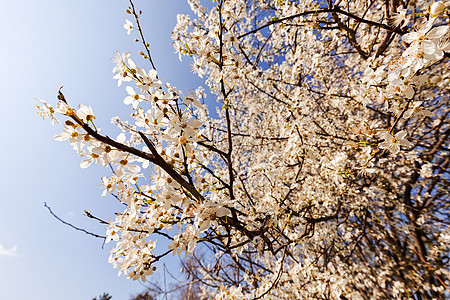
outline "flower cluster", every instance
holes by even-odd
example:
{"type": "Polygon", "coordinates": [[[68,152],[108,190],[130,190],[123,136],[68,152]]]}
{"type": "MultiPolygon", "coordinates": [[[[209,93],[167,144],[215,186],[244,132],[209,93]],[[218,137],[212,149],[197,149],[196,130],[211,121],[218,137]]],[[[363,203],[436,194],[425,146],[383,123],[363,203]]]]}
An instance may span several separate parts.
{"type": "MultiPolygon", "coordinates": [[[[431,116],[431,112],[422,108],[422,101],[414,99],[416,91],[420,86],[429,83],[437,83],[442,79],[438,76],[431,76],[427,74],[427,68],[444,58],[444,52],[450,53],[449,32],[450,26],[441,23],[439,18],[445,9],[444,2],[440,1],[432,4],[428,20],[415,29],[403,35],[401,39],[407,46],[398,57],[393,56],[385,58],[383,63],[375,70],[368,66],[365,72],[363,82],[358,92],[359,97],[365,105],[374,102],[379,102],[383,104],[383,108],[387,113],[391,112],[397,117],[407,119],[412,117],[431,116]]],[[[381,132],[381,136],[385,141],[380,145],[380,149],[388,149],[394,154],[398,153],[400,144],[404,146],[411,146],[410,142],[405,139],[407,132],[403,130],[395,134],[399,139],[386,132],[381,132]]],[[[400,9],[404,20],[408,19],[409,14],[406,9],[400,9]]],[[[382,60],[375,60],[376,64],[382,60]]]]}
{"type": "MultiPolygon", "coordinates": [[[[103,196],[111,195],[123,204],[124,209],[107,222],[106,243],[114,243],[109,261],[130,279],[145,281],[165,255],[185,255],[189,271],[206,299],[372,299],[443,298],[450,274],[445,253],[449,252],[448,225],[443,216],[448,215],[449,55],[448,3],[441,1],[390,2],[357,0],[336,3],[311,1],[265,1],[215,0],[211,9],[201,5],[200,0],[187,0],[195,16],[179,15],[172,35],[174,48],[180,58],[187,55],[192,61],[193,72],[205,80],[205,85],[185,94],[159,78],[149,54],[140,53],[152,63],[151,70],[138,67],[127,52],[114,56],[113,78],[128,92],[123,102],[131,112],[129,120],[111,119],[121,132],[114,140],[105,135],[94,125],[95,115],[90,107],[81,104],[76,110],[62,96],[55,109],[41,99],[40,116],[59,124],[55,114],[67,116],[63,130],[55,139],[69,142],[81,158],[82,169],[94,164],[111,167],[112,173],[102,179],[103,196]],[[219,102],[213,114],[204,103],[206,98],[213,98],[219,102]],[[156,237],[168,239],[168,250],[156,245],[156,237]]],[[[142,30],[127,20],[124,27],[129,35],[133,29],[142,30]]],[[[126,11],[139,21],[139,15],[131,7],[126,11]]]]}

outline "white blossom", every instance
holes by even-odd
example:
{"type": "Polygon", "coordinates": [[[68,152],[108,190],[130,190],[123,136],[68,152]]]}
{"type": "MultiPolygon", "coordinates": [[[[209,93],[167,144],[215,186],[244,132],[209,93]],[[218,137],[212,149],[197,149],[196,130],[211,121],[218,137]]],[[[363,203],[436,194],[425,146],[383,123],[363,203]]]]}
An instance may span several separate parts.
{"type": "MultiPolygon", "coordinates": [[[[448,133],[449,31],[447,9],[443,1],[419,1],[404,3],[353,1],[334,3],[311,1],[268,1],[218,0],[209,6],[198,0],[188,0],[193,16],[179,15],[172,35],[175,52],[190,59],[193,72],[205,80],[203,85],[184,93],[159,77],[157,71],[144,69],[132,60],[130,52],[115,54],[113,72],[119,86],[127,81],[125,100],[120,98],[130,111],[130,117],[111,119],[119,131],[105,134],[96,126],[96,119],[91,106],[80,104],[76,110],[64,101],[58,101],[56,109],[41,99],[40,114],[57,124],[56,113],[66,118],[63,130],[54,139],[68,142],[80,157],[80,167],[86,168],[94,164],[109,168],[100,183],[102,194],[122,203],[107,224],[105,242],[113,244],[108,261],[129,279],[146,281],[167,254],[179,255],[185,258],[205,299],[367,299],[445,298],[444,286],[450,275],[445,256],[448,251],[448,225],[444,219],[448,212],[448,133]],[[166,243],[156,243],[156,239],[166,239],[166,243]]],[[[134,25],[126,19],[125,28],[129,34],[134,25]]]]}

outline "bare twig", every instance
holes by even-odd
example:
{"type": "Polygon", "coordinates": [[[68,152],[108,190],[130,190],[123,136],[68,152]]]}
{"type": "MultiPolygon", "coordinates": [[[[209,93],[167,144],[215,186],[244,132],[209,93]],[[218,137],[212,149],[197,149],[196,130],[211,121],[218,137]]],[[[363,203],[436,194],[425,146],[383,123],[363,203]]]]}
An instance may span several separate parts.
{"type": "Polygon", "coordinates": [[[138,30],[140,34],[142,41],[147,53],[147,57],[151,64],[154,70],[156,70],[156,68],[151,57],[151,56],[148,44],[145,40],[144,35],[143,37],[143,32],[140,25],[139,18],[139,17],[135,10],[134,4],[132,0],[130,0],[131,7],[132,11],[131,11],[136,21],[137,27],[138,25],[138,30]]]}
{"type": "Polygon", "coordinates": [[[242,38],[250,34],[254,33],[263,29],[273,24],[281,23],[285,21],[312,14],[329,13],[335,13],[342,14],[355,20],[359,22],[368,24],[369,25],[382,28],[388,31],[396,33],[402,35],[406,33],[406,32],[400,29],[391,27],[391,26],[384,24],[375,22],[361,18],[351,13],[344,11],[337,7],[330,9],[322,9],[311,11],[309,11],[297,14],[276,20],[273,20],[262,26],[238,36],[238,39],[242,38]]]}
{"type": "Polygon", "coordinates": [[[53,212],[49,206],[44,202],[44,206],[49,210],[50,214],[54,216],[57,220],[64,224],[73,228],[78,231],[81,231],[87,234],[95,237],[104,239],[105,241],[106,237],[104,236],[102,236],[88,231],[82,228],[77,227],[63,220],[54,213],[53,212]]]}

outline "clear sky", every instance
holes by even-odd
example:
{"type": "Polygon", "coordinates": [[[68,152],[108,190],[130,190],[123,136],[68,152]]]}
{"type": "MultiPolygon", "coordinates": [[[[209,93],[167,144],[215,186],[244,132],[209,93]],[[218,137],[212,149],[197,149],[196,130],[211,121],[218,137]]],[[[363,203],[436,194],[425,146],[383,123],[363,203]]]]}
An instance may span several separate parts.
{"type": "MultiPolygon", "coordinates": [[[[67,142],[55,142],[52,137],[63,130],[61,126],[52,127],[48,120],[43,121],[37,114],[35,96],[55,105],[58,88],[64,84],[63,92],[70,103],[76,105],[80,103],[92,106],[97,117],[96,123],[104,133],[111,129],[110,118],[114,116],[127,117],[130,111],[122,102],[126,94],[124,87],[118,88],[113,76],[111,58],[115,52],[142,50],[133,40],[138,36],[135,30],[129,37],[123,27],[126,18],[131,18],[125,12],[129,2],[124,0],[84,0],[72,1],[50,0],[32,0],[12,1],[0,0],[0,55],[3,69],[0,73],[1,98],[0,119],[0,162],[1,166],[0,191],[0,299],[89,300],[105,292],[111,293],[113,300],[127,299],[144,289],[141,284],[117,276],[117,271],[107,262],[109,245],[102,250],[102,241],[65,226],[52,217],[44,206],[44,201],[62,218],[75,225],[102,234],[106,231],[104,227],[83,216],[84,208],[108,221],[117,206],[113,198],[101,197],[100,178],[109,174],[108,170],[98,167],[79,169],[80,159],[67,142]]],[[[160,77],[184,90],[196,87],[201,82],[189,71],[188,62],[180,63],[170,43],[170,35],[178,13],[190,11],[184,0],[135,0],[136,7],[143,10],[142,22],[160,77]]],[[[178,258],[174,256],[168,263],[176,273],[178,258]]],[[[137,63],[141,61],[135,51],[132,56],[137,63]]],[[[148,70],[150,65],[141,65],[148,70]]]]}

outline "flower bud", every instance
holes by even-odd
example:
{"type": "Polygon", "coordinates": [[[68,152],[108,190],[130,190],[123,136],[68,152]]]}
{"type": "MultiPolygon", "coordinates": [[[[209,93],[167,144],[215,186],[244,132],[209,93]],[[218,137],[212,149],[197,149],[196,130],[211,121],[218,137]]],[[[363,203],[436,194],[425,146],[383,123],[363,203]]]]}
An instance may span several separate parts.
{"type": "Polygon", "coordinates": [[[77,126],[72,122],[70,120],[66,120],[65,123],[65,125],[75,127],[77,126]]]}
{"type": "Polygon", "coordinates": [[[438,1],[433,4],[430,9],[431,16],[436,16],[442,14],[446,7],[443,1],[438,1]]]}

